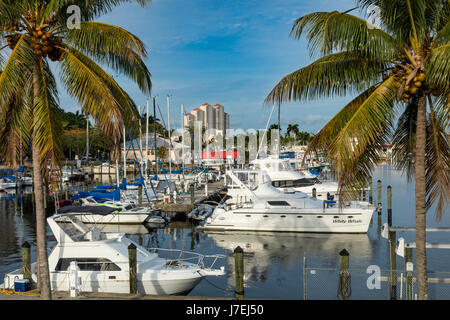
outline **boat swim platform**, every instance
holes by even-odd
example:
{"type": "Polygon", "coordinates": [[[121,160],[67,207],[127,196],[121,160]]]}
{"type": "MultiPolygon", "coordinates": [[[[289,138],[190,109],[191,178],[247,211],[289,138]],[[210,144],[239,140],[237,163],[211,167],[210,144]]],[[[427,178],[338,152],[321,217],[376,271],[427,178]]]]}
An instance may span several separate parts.
{"type": "MultiPolygon", "coordinates": [[[[156,295],[131,294],[115,293],[84,292],[82,292],[76,297],[70,297],[70,292],[52,292],[52,300],[170,300],[174,301],[197,300],[236,300],[235,298],[223,297],[188,296],[156,295]]],[[[22,292],[16,293],[12,290],[11,293],[5,294],[0,291],[0,301],[17,300],[43,300],[36,294],[27,294],[27,292],[22,292]]]]}

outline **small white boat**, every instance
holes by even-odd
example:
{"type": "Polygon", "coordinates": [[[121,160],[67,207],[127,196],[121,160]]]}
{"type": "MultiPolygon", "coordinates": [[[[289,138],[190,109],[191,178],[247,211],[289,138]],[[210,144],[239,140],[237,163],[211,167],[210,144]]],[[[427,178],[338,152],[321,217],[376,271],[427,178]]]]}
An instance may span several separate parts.
{"type": "MultiPolygon", "coordinates": [[[[224,267],[213,269],[214,265],[223,255],[206,256],[177,250],[153,249],[148,250],[125,236],[123,233],[104,233],[96,228],[89,228],[74,215],[57,215],[46,219],[57,241],[57,245],[52,250],[48,258],[51,283],[51,289],[55,291],[68,291],[70,287],[70,273],[68,269],[71,263],[75,261],[79,268],[78,274],[81,279],[81,292],[130,293],[130,274],[128,256],[128,248],[132,243],[137,249],[137,288],[138,294],[164,295],[176,295],[189,293],[205,276],[220,276],[225,274],[224,267]],[[175,258],[164,258],[160,256],[169,251],[171,256],[179,256],[175,258]]],[[[22,267],[5,275],[2,287],[6,289],[13,289],[15,280],[23,278],[22,267]]],[[[37,281],[36,268],[36,262],[31,267],[33,281],[37,281]]]]}
{"type": "MultiPolygon", "coordinates": [[[[124,224],[159,223],[166,223],[170,222],[170,217],[161,217],[161,210],[148,207],[139,207],[132,201],[112,201],[98,202],[92,197],[88,197],[84,198],[79,198],[82,207],[108,207],[116,210],[111,211],[111,216],[107,217],[99,216],[89,216],[83,217],[83,222],[92,223],[104,223],[113,224],[115,223],[124,224]]],[[[79,213],[74,209],[74,213],[79,213]]]]}
{"type": "Polygon", "coordinates": [[[207,218],[204,225],[198,228],[206,230],[243,230],[266,231],[301,232],[334,233],[367,233],[375,207],[366,202],[351,201],[340,206],[333,201],[323,201],[300,192],[290,193],[283,193],[272,185],[270,178],[261,173],[260,182],[251,189],[244,183],[231,171],[227,171],[227,175],[234,183],[233,188],[235,194],[245,194],[245,201],[238,201],[234,198],[227,200],[225,204],[218,204],[211,217],[207,218]]]}
{"type": "Polygon", "coordinates": [[[76,216],[84,223],[95,224],[140,224],[144,223],[149,216],[149,213],[145,212],[138,212],[128,211],[122,212],[117,208],[105,205],[96,205],[90,206],[84,205],[86,206],[68,206],[58,209],[58,214],[64,214],[76,216]]]}
{"type": "Polygon", "coordinates": [[[13,189],[17,187],[20,187],[20,183],[18,180],[18,183],[14,182],[7,178],[0,178],[0,191],[4,191],[8,189],[13,189]]]}

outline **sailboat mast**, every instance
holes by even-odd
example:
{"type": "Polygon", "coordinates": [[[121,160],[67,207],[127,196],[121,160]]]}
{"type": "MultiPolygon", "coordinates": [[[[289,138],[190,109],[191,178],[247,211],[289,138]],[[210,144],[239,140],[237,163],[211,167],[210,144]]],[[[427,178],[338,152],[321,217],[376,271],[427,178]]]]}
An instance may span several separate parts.
{"type": "Polygon", "coordinates": [[[171,171],[171,148],[172,150],[171,145],[172,145],[171,140],[171,135],[170,118],[170,97],[171,96],[167,95],[167,99],[168,113],[168,128],[169,146],[169,172],[171,173],[172,169],[171,171]]]}
{"type": "Polygon", "coordinates": [[[155,157],[155,167],[156,175],[158,174],[158,170],[157,151],[157,146],[156,127],[156,98],[154,95],[153,100],[153,112],[154,116],[153,121],[154,139],[155,157]]]}
{"type": "Polygon", "coordinates": [[[123,176],[126,180],[127,163],[126,165],[126,129],[124,124],[123,129],[123,167],[124,169],[123,176]]]}
{"type": "Polygon", "coordinates": [[[86,163],[88,167],[89,165],[89,122],[88,115],[86,112],[86,163]]]}
{"type": "Polygon", "coordinates": [[[278,141],[278,157],[280,157],[281,147],[280,145],[281,141],[281,132],[280,115],[280,101],[278,104],[278,130],[279,134],[278,141]]]}
{"type": "Polygon", "coordinates": [[[184,104],[181,104],[181,128],[182,140],[181,138],[182,146],[182,172],[184,172],[183,169],[185,166],[185,160],[184,154],[185,156],[184,136],[184,129],[185,131],[184,124],[184,104]]]}
{"type": "Polygon", "coordinates": [[[148,159],[149,141],[149,111],[150,103],[149,99],[147,99],[147,103],[146,118],[146,144],[145,161],[145,168],[148,168],[148,159]]]}

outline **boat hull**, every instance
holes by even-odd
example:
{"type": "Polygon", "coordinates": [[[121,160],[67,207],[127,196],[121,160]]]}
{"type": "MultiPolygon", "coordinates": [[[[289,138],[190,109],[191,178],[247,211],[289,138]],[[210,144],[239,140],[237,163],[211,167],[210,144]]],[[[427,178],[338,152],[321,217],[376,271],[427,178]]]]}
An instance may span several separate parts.
{"type": "Polygon", "coordinates": [[[369,209],[352,211],[348,209],[343,215],[337,207],[332,209],[318,210],[311,210],[307,211],[299,210],[280,210],[276,212],[262,209],[258,211],[245,209],[241,209],[231,210],[208,219],[204,225],[198,228],[205,230],[219,230],[264,231],[291,232],[335,233],[367,233],[374,210],[369,209]]]}
{"type": "MultiPolygon", "coordinates": [[[[159,295],[182,295],[188,293],[197,286],[204,277],[195,271],[166,271],[138,274],[137,288],[138,294],[159,295]]],[[[129,278],[123,273],[119,273],[111,272],[109,275],[104,272],[80,272],[81,282],[81,292],[117,293],[130,294],[130,288],[129,278]]],[[[52,290],[61,292],[70,290],[69,276],[68,272],[50,272],[52,290]]],[[[14,289],[14,280],[23,278],[22,270],[18,269],[6,275],[2,286],[1,287],[5,289],[14,289]]],[[[32,274],[34,281],[38,280],[36,274],[32,274]]],[[[32,269],[36,269],[34,263],[32,269]]]]}

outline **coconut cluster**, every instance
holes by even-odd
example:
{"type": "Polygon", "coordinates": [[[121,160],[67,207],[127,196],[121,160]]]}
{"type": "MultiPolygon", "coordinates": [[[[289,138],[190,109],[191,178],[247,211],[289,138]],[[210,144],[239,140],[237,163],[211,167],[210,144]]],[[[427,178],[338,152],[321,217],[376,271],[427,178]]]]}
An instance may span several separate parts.
{"type": "Polygon", "coordinates": [[[397,67],[392,68],[390,74],[383,74],[383,81],[390,77],[394,76],[396,86],[400,91],[403,86],[403,89],[400,93],[400,97],[403,102],[407,103],[421,90],[425,90],[426,86],[425,85],[426,76],[424,72],[420,70],[414,70],[408,59],[404,54],[398,58],[400,62],[397,67]],[[414,78],[410,79],[410,74],[415,72],[414,78]]]}
{"type": "MultiPolygon", "coordinates": [[[[424,73],[420,72],[419,74],[414,77],[412,81],[411,81],[406,85],[405,86],[403,90],[402,99],[405,103],[408,103],[413,96],[415,96],[420,89],[423,88],[426,77],[424,73]]],[[[407,72],[408,76],[412,71],[412,70],[408,68],[407,72]]]]}
{"type": "Polygon", "coordinates": [[[37,26],[33,28],[32,37],[32,47],[35,53],[36,54],[45,58],[48,56],[50,60],[55,61],[60,61],[63,53],[61,49],[56,47],[62,45],[62,38],[53,35],[48,29],[48,27],[37,26]]]}
{"type": "Polygon", "coordinates": [[[20,38],[20,34],[14,34],[6,36],[7,43],[9,48],[12,50],[15,48],[20,38]]]}

